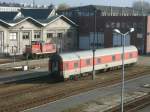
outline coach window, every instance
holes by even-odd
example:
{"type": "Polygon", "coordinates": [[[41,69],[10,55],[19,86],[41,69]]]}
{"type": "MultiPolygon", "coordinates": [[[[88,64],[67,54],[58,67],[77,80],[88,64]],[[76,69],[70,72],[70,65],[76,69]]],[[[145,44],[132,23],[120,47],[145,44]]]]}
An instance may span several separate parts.
{"type": "Polygon", "coordinates": [[[74,68],[78,68],[78,62],[75,62],[74,64],[74,68]]]}
{"type": "Polygon", "coordinates": [[[100,64],[101,63],[101,59],[99,58],[97,58],[97,64],[100,64]]]}
{"type": "Polygon", "coordinates": [[[68,68],[68,63],[65,63],[64,65],[64,69],[67,70],[68,68]]]}
{"type": "Polygon", "coordinates": [[[132,53],[129,53],[129,58],[132,58],[132,53]]]}
{"type": "Polygon", "coordinates": [[[87,59],[86,61],[86,65],[90,65],[90,59],[87,59]]]}
{"type": "Polygon", "coordinates": [[[115,61],[115,55],[112,56],[112,61],[115,61]]]}

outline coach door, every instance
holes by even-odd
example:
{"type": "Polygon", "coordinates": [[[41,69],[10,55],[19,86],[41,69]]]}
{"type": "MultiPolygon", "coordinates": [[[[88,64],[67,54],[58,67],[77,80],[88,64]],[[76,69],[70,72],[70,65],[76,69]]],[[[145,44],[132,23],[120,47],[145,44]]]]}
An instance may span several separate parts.
{"type": "Polygon", "coordinates": [[[4,41],[3,38],[3,32],[0,31],[0,54],[3,53],[4,46],[3,41],[4,41]]]}
{"type": "Polygon", "coordinates": [[[59,72],[59,62],[57,60],[53,60],[52,62],[51,69],[52,72],[59,72]]]}

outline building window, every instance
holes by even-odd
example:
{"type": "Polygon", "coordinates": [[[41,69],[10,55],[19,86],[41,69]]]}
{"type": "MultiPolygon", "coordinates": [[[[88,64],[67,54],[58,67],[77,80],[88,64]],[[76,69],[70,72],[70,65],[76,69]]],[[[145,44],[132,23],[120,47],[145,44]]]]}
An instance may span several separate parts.
{"type": "Polygon", "coordinates": [[[53,33],[47,33],[47,38],[53,38],[53,33]]]}
{"type": "Polygon", "coordinates": [[[63,34],[62,33],[58,33],[58,37],[61,38],[63,37],[63,34]]]}
{"type": "Polygon", "coordinates": [[[40,32],[36,32],[35,31],[34,36],[35,39],[39,39],[40,37],[40,32]]]}
{"type": "Polygon", "coordinates": [[[9,36],[10,40],[16,40],[17,38],[17,33],[14,32],[9,34],[11,35],[9,36]]]}
{"type": "Polygon", "coordinates": [[[28,32],[23,32],[23,34],[22,38],[25,39],[29,39],[29,37],[30,33],[28,32]]]}

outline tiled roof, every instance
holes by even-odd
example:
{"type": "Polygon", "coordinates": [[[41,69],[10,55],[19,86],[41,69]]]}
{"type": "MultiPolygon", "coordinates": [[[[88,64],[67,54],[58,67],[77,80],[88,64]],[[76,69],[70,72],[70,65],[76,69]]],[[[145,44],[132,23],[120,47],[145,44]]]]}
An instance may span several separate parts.
{"type": "Polygon", "coordinates": [[[7,25],[12,26],[16,25],[24,21],[28,21],[31,22],[37,26],[42,27],[53,21],[54,21],[60,18],[71,24],[76,26],[76,24],[74,22],[62,15],[60,15],[50,16],[50,14],[52,11],[52,9],[21,9],[20,12],[0,12],[0,25],[7,26],[7,25]]]}
{"type": "Polygon", "coordinates": [[[0,19],[4,20],[5,21],[10,21],[14,19],[18,12],[0,12],[0,19]]]}
{"type": "Polygon", "coordinates": [[[0,25],[2,25],[2,26],[7,28],[11,26],[10,25],[1,20],[0,21],[0,25]]]}
{"type": "Polygon", "coordinates": [[[37,20],[40,21],[42,23],[49,23],[55,20],[60,18],[69,23],[70,24],[77,26],[78,25],[66,17],[62,15],[55,15],[57,16],[53,16],[45,20],[37,20]]]}
{"type": "Polygon", "coordinates": [[[21,22],[26,20],[34,24],[39,27],[43,27],[43,25],[38,21],[30,17],[23,17],[25,18],[20,18],[13,21],[10,23],[16,23],[17,24],[21,22]]]}
{"type": "Polygon", "coordinates": [[[47,19],[47,18],[52,11],[52,9],[21,9],[21,12],[24,17],[31,17],[35,19],[47,19]]]}
{"type": "Polygon", "coordinates": [[[42,23],[48,23],[54,20],[60,16],[61,15],[55,15],[57,16],[53,16],[49,18],[43,20],[39,19],[38,21],[40,21],[42,23]]]}

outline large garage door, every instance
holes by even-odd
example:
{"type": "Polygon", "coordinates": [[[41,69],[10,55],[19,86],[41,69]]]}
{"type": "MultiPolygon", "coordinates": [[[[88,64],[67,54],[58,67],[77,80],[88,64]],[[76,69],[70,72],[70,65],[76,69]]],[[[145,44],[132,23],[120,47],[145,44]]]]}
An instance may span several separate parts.
{"type": "Polygon", "coordinates": [[[0,54],[3,53],[3,45],[4,47],[3,42],[3,32],[0,32],[0,54]]]}
{"type": "Polygon", "coordinates": [[[83,50],[88,49],[92,49],[94,44],[95,48],[103,48],[104,46],[104,33],[103,32],[99,32],[93,33],[95,32],[90,32],[90,35],[84,36],[80,36],[79,39],[79,48],[81,49],[85,49],[83,50]]]}
{"type": "Polygon", "coordinates": [[[90,49],[90,39],[88,35],[86,36],[80,36],[79,39],[79,47],[81,50],[85,50],[90,49]]]}
{"type": "Polygon", "coordinates": [[[92,49],[94,43],[96,49],[97,48],[103,48],[104,46],[104,33],[103,32],[99,32],[93,33],[95,32],[90,32],[90,44],[92,49]],[[96,40],[94,42],[93,44],[93,40],[96,40]],[[96,39],[94,39],[94,38],[95,38],[96,39]]]}
{"type": "MultiPolygon", "coordinates": [[[[113,33],[113,46],[115,47],[123,45],[122,44],[121,35],[116,33],[113,33]]],[[[130,35],[126,35],[125,40],[125,46],[129,46],[130,44],[130,35]]]]}

